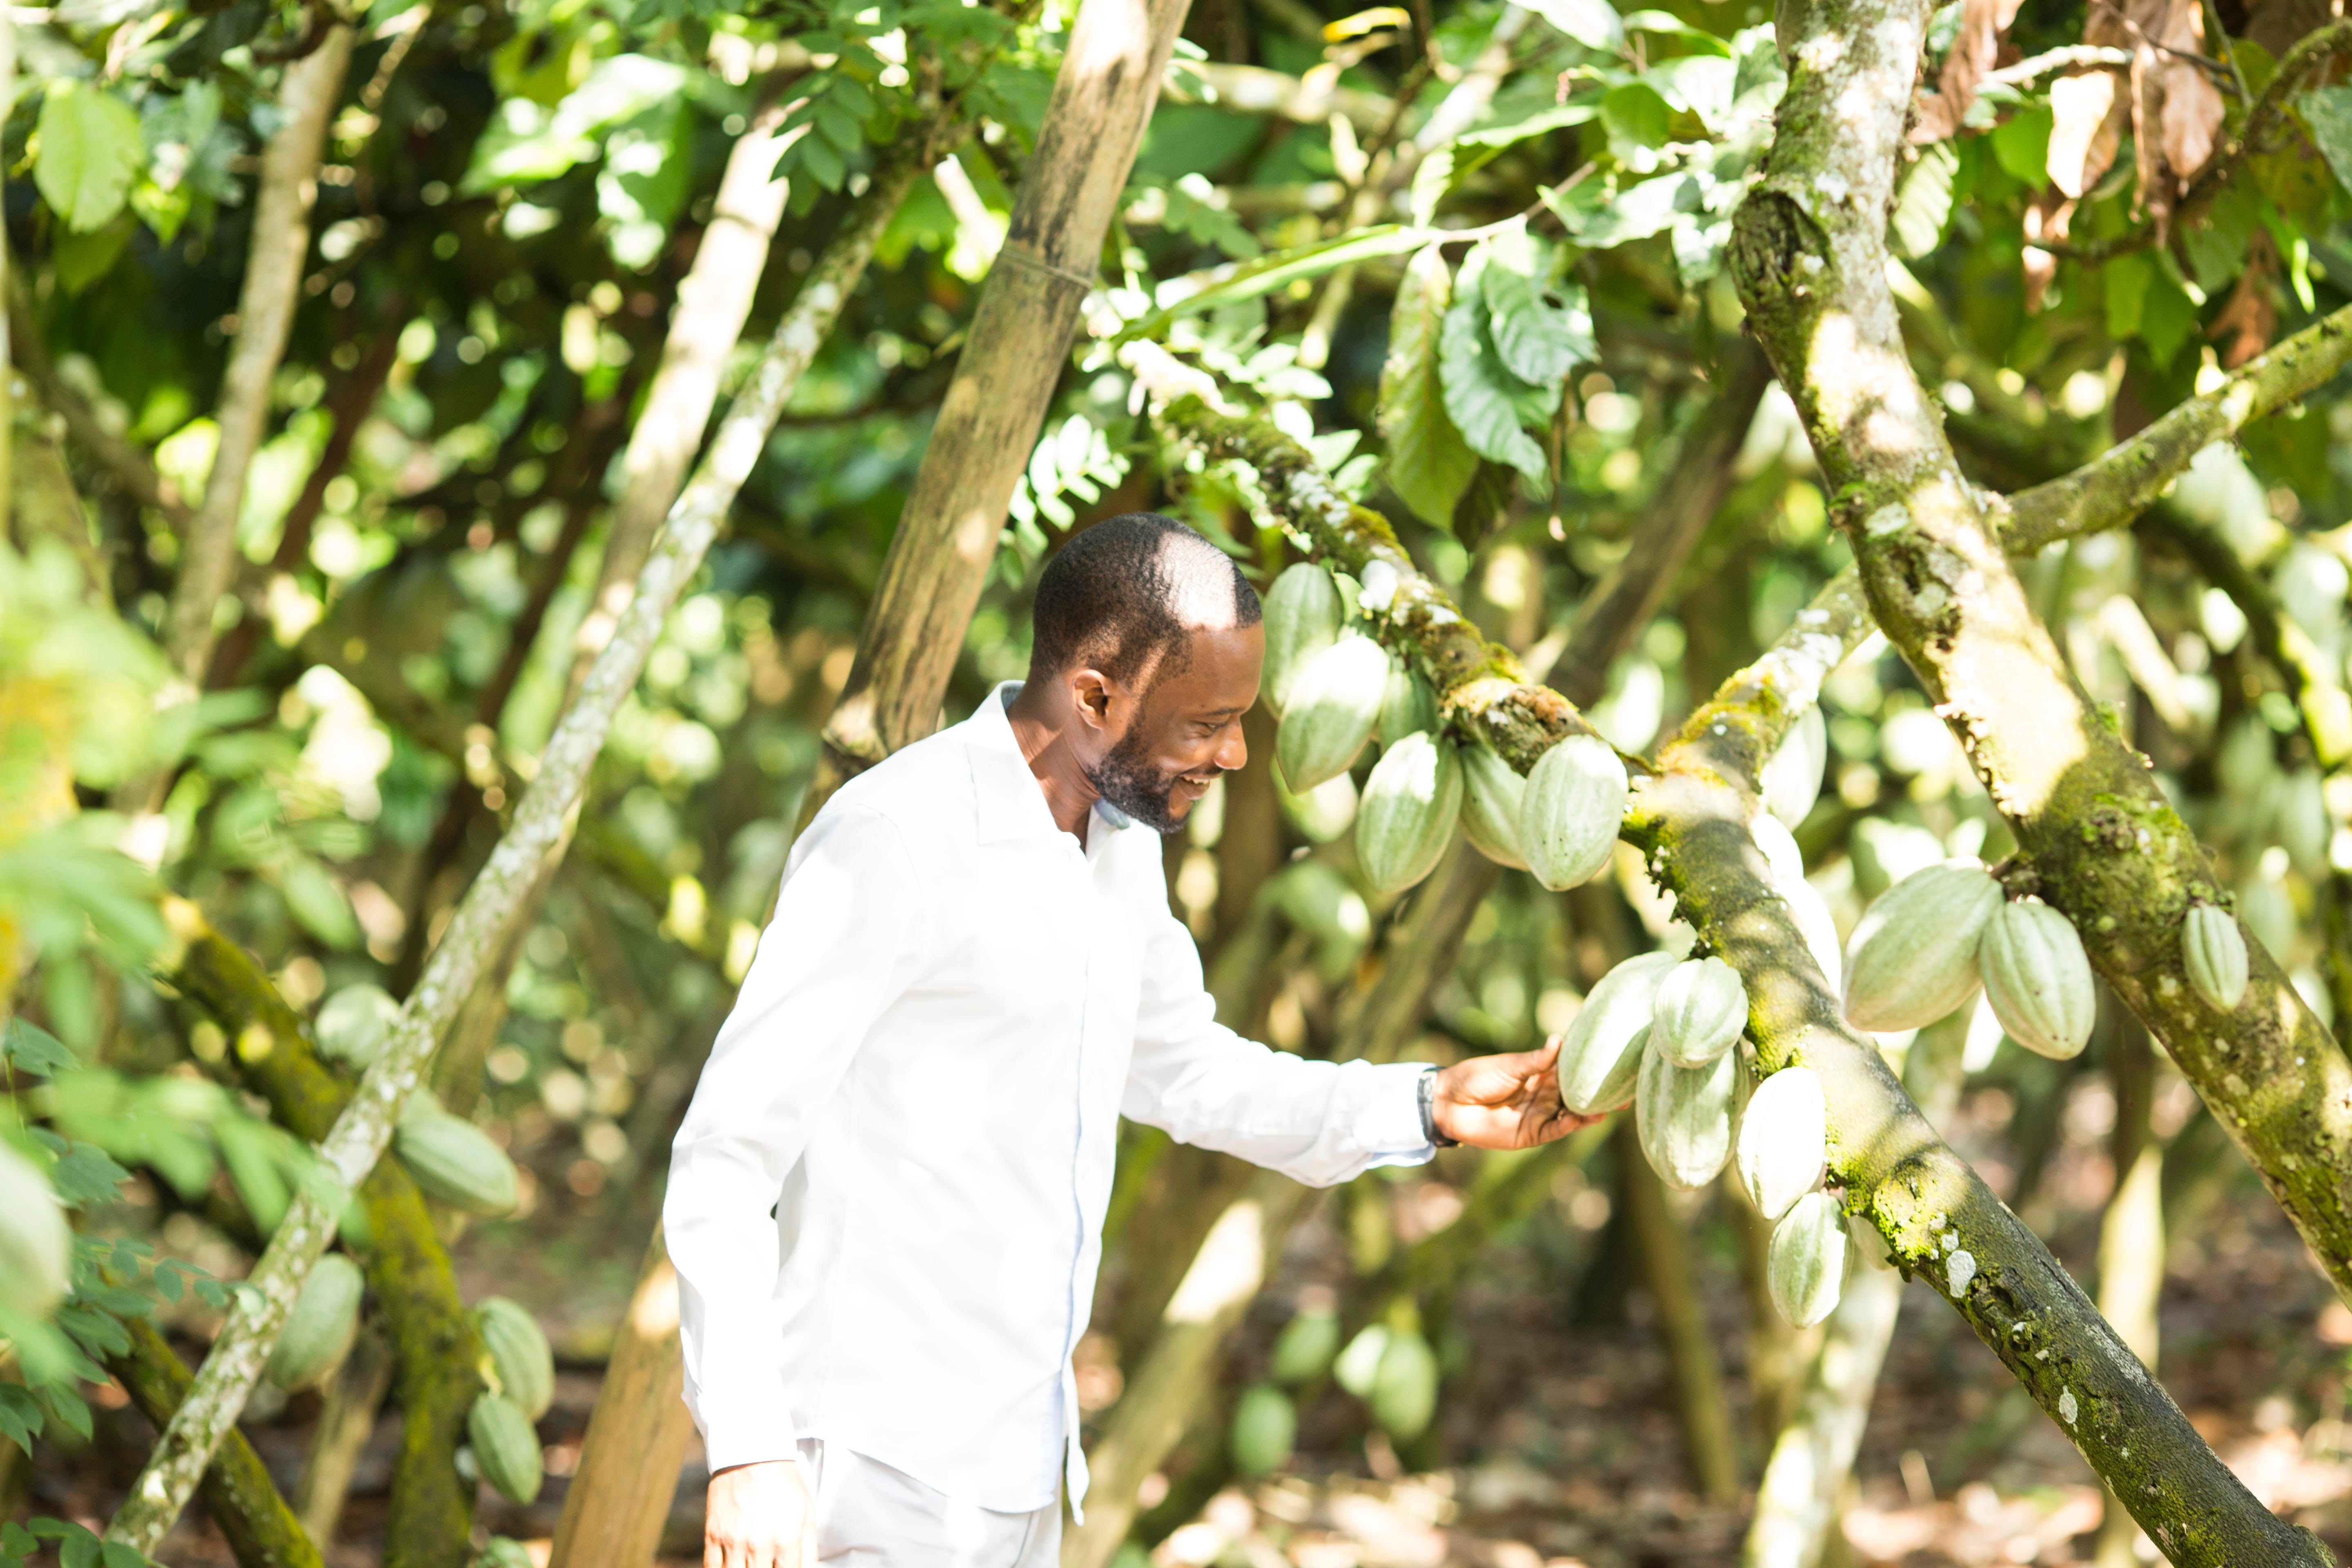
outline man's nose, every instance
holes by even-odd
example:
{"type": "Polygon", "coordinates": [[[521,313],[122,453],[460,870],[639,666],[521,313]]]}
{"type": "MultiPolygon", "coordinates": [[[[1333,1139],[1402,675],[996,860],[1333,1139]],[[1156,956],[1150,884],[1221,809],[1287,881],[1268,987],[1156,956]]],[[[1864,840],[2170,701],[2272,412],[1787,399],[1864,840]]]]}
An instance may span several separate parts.
{"type": "Polygon", "coordinates": [[[1245,765],[1248,753],[1242,726],[1237,720],[1225,725],[1213,759],[1220,769],[1230,772],[1238,771],[1245,765]]]}

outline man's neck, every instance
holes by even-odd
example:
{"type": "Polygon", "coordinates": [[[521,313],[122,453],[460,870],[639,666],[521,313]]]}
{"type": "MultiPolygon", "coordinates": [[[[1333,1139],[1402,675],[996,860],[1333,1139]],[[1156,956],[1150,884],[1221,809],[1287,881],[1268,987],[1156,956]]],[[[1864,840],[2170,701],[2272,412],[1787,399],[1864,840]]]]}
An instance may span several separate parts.
{"type": "Polygon", "coordinates": [[[1045,683],[1032,680],[1015,697],[1007,714],[1019,751],[1038,782],[1055,825],[1085,844],[1091,809],[1100,796],[1087,778],[1070,743],[1070,735],[1077,721],[1065,699],[1057,704],[1045,683]]]}

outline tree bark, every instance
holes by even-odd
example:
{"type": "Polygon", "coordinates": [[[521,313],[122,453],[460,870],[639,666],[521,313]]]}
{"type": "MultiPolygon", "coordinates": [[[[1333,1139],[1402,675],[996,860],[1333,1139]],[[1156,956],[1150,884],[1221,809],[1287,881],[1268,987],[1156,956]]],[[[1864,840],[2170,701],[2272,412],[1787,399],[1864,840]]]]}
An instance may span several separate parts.
{"type": "MultiPolygon", "coordinates": [[[[1886,277],[1885,222],[1928,9],[1922,0],[1826,0],[1810,10],[1763,177],[1736,214],[1729,258],[1755,331],[1795,401],[1836,502],[1832,515],[1852,543],[1874,617],[1912,668],[2011,828],[2042,899],[2073,920],[2096,972],[2158,1037],[2238,1142],[2343,1295],[2352,1299],[2352,1065],[2261,944],[2248,936],[2252,978],[2240,1005],[2227,1015],[2204,1004],[2187,982],[2180,928],[2193,903],[2230,904],[2204,851],[2152,779],[2148,761],[2126,745],[2076,682],[2035,613],[1908,362],[1886,277]]],[[[2331,346],[2352,326],[2324,323],[2331,346]]]]}
{"type": "Polygon", "coordinates": [[[218,441],[202,506],[187,528],[165,627],[166,651],[186,679],[202,680],[213,647],[215,607],[232,584],[236,562],[236,535],[249,469],[268,423],[270,388],[289,336],[310,241],[310,220],[328,126],[341,91],[356,37],[352,27],[340,22],[331,26],[319,47],[285,67],[278,105],[286,119],[263,153],[236,331],[217,407],[218,441]]]}
{"type": "Polygon", "coordinates": [[[789,193],[789,182],[773,177],[779,156],[804,131],[780,137],[787,105],[776,99],[759,108],[734,144],[690,269],[679,288],[659,367],[623,459],[624,491],[613,512],[592,605],[575,637],[575,683],[609,637],[632,594],[638,573],[700,444],[718,395],[720,375],[749,315],[789,193]]]}
{"type": "Polygon", "coordinates": [[[1013,488],[1027,466],[1109,227],[1190,0],[1087,0],[1078,12],[1024,184],[886,561],[846,686],[824,733],[835,773],[848,777],[930,730],[994,553],[1013,488]]]}
{"type": "Polygon", "coordinates": [[[1659,1336],[1666,1352],[1675,1412],[1696,1489],[1708,1503],[1719,1506],[1738,1502],[1740,1491],[1739,1469],[1720,1361],[1709,1328],[1686,1234],[1669,1207],[1665,1187],[1641,1150],[1632,1117],[1619,1117],[1614,1135],[1616,1163],[1634,1247],[1656,1314],[1659,1336]]]}
{"type": "MultiPolygon", "coordinates": [[[[800,290],[669,518],[616,631],[556,726],[509,829],[469,889],[385,1040],[320,1150],[343,1184],[355,1188],[377,1164],[389,1142],[398,1109],[420,1082],[440,1037],[509,930],[542,865],[564,843],[598,752],[680,591],[693,577],[798,379],[821,346],[906,191],[938,153],[946,121],[936,110],[908,131],[800,290]]],[[[195,1382],[109,1531],[109,1538],[151,1553],[184,1504],[211,1454],[236,1419],[306,1275],[333,1237],[334,1216],[313,1192],[299,1197],[249,1278],[195,1382]]]]}
{"type": "MultiPolygon", "coordinates": [[[[322,1557],[277,1489],[264,1464],[242,1432],[233,1433],[205,1472],[198,1494],[240,1568],[322,1568],[322,1557]]],[[[193,1374],[148,1318],[121,1320],[131,1343],[124,1352],[108,1358],[108,1367],[150,1422],[163,1428],[184,1397],[193,1374]]]]}

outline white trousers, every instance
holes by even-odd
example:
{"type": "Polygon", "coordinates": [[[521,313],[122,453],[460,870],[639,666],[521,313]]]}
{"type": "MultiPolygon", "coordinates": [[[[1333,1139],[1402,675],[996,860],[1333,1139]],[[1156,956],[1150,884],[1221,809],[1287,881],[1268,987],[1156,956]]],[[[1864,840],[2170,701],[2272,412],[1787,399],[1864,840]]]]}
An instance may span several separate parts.
{"type": "Polygon", "coordinates": [[[836,1444],[803,1438],[799,1445],[803,1470],[814,1495],[818,1563],[850,1568],[1057,1568],[1061,1529],[1059,1500],[1027,1513],[997,1512],[950,1498],[899,1470],[836,1444]]]}

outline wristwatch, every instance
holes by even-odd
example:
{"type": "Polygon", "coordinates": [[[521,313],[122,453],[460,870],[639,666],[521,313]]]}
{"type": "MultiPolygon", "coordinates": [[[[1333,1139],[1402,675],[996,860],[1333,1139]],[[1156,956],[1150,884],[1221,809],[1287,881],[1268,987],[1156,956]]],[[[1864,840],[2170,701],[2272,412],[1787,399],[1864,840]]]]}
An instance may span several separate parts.
{"type": "Polygon", "coordinates": [[[1420,1077],[1417,1087],[1417,1101],[1424,1137],[1433,1145],[1440,1148],[1458,1146],[1459,1141],[1444,1135],[1437,1130],[1433,1117],[1433,1098],[1437,1069],[1433,1067],[1426,1069],[1420,1077]]]}

